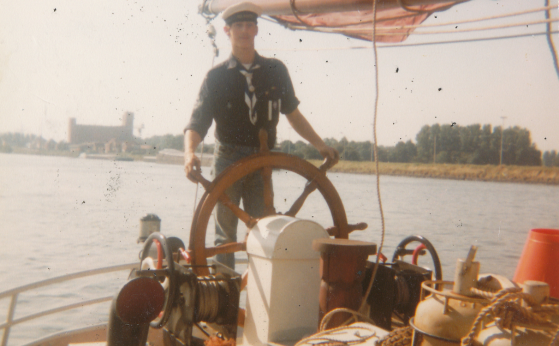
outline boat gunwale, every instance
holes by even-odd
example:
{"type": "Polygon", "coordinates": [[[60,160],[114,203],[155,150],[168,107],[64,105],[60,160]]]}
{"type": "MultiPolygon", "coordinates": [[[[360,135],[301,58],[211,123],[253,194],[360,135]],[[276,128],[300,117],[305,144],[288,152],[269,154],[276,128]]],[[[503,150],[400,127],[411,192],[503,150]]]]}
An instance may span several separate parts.
{"type": "MultiPolygon", "coordinates": [[[[0,293],[0,300],[11,298],[11,301],[7,309],[6,321],[0,325],[0,331],[3,330],[3,334],[0,346],[7,346],[10,333],[12,326],[19,325],[35,319],[89,305],[99,304],[111,300],[113,296],[100,297],[81,302],[64,305],[55,308],[24,316],[14,320],[15,311],[18,295],[23,292],[76,279],[114,272],[128,270],[139,269],[140,265],[139,261],[125,264],[90,269],[43,280],[20,286],[10,289],[0,293]]],[[[108,327],[108,322],[98,324],[74,329],[68,329],[60,331],[22,345],[23,346],[34,346],[47,344],[50,346],[66,346],[72,343],[95,342],[106,342],[106,331],[108,327]],[[102,332],[96,334],[95,340],[88,336],[89,334],[97,331],[102,332]]],[[[221,270],[232,275],[241,275],[230,268],[221,267],[221,270]]],[[[248,259],[244,258],[237,258],[237,264],[248,264],[248,259]]],[[[209,259],[211,265],[221,265],[218,263],[214,263],[213,259],[209,259]]]]}
{"type": "Polygon", "coordinates": [[[46,286],[71,280],[95,275],[107,273],[129,269],[139,268],[139,262],[134,262],[125,264],[92,269],[64,275],[16,287],[5,291],[0,293],[0,299],[34,289],[46,286]]]}
{"type": "MultiPolygon", "coordinates": [[[[98,268],[72,273],[24,285],[13,288],[0,293],[0,300],[10,298],[10,302],[6,314],[6,321],[0,325],[0,330],[4,330],[0,346],[7,346],[10,332],[13,326],[22,324],[31,320],[89,305],[99,304],[111,300],[112,296],[99,297],[85,301],[60,306],[55,308],[24,316],[14,320],[15,311],[19,294],[25,292],[35,289],[72,280],[103,274],[120,271],[138,269],[140,263],[135,262],[125,264],[98,268]]],[[[42,344],[50,340],[54,340],[69,334],[68,337],[82,333],[88,333],[90,329],[95,330],[100,329],[103,324],[106,328],[106,323],[79,329],[68,330],[62,331],[42,339],[35,340],[25,346],[42,344]]]]}
{"type": "Polygon", "coordinates": [[[37,346],[41,345],[58,346],[66,346],[72,343],[97,342],[107,342],[106,332],[108,323],[103,323],[91,326],[75,329],[62,331],[54,333],[40,339],[35,340],[21,346],[37,346]],[[96,333],[98,337],[94,340],[87,338],[88,333],[96,333]]]}

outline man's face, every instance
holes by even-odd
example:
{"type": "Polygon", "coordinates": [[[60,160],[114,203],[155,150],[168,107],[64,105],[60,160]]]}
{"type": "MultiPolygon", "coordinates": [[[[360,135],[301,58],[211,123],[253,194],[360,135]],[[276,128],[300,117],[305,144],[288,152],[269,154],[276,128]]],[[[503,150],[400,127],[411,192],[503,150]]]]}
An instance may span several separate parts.
{"type": "Polygon", "coordinates": [[[229,26],[225,26],[224,30],[231,42],[232,46],[242,48],[249,48],[254,47],[254,39],[258,32],[258,28],[257,24],[253,22],[246,21],[244,22],[234,22],[229,26]]]}

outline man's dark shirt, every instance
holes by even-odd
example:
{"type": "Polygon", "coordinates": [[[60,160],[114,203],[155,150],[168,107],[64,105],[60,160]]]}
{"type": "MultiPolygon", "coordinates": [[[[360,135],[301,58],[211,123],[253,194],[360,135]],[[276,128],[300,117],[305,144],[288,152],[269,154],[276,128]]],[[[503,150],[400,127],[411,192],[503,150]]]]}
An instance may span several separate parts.
{"type": "Polygon", "coordinates": [[[218,65],[209,71],[202,85],[197,102],[194,108],[191,119],[185,130],[195,130],[203,139],[214,119],[216,123],[215,137],[219,141],[227,144],[254,147],[259,147],[258,133],[260,128],[265,128],[268,132],[268,147],[273,149],[276,139],[276,127],[279,120],[279,112],[286,114],[293,112],[298,106],[299,102],[295,95],[293,86],[287,69],[283,63],[276,59],[265,58],[256,54],[253,64],[249,71],[232,55],[228,60],[218,65]],[[252,72],[252,79],[246,76],[252,72]]]}

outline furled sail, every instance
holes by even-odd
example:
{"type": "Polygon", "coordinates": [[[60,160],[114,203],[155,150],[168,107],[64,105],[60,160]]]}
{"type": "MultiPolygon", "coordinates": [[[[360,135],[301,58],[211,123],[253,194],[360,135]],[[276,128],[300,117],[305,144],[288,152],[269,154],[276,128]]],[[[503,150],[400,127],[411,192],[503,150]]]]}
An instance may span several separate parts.
{"type": "MultiPolygon", "coordinates": [[[[373,10],[372,10],[373,0],[251,0],[263,9],[263,14],[292,29],[318,31],[344,34],[349,37],[372,41],[373,10]]],[[[414,31],[413,26],[419,25],[434,12],[445,10],[465,0],[453,1],[431,0],[377,0],[376,37],[376,42],[393,43],[402,42],[414,31]]],[[[240,1],[236,0],[205,0],[202,9],[203,13],[210,15],[219,13],[229,6],[240,1]]]]}

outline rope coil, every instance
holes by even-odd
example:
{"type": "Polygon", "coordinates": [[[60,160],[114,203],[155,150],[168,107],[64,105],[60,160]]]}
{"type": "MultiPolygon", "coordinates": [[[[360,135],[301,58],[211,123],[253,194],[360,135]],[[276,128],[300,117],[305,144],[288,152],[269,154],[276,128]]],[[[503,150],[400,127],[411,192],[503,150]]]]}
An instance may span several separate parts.
{"type": "Polygon", "coordinates": [[[409,326],[397,329],[396,329],[391,332],[386,336],[382,338],[377,342],[376,346],[406,346],[411,345],[412,341],[413,333],[413,328],[409,326]]]}
{"type": "Polygon", "coordinates": [[[295,346],[311,345],[334,346],[342,346],[362,344],[378,336],[375,330],[365,325],[357,324],[352,324],[352,325],[340,327],[322,331],[298,342],[295,346]]]}
{"type": "Polygon", "coordinates": [[[199,297],[196,303],[196,321],[203,321],[212,323],[216,321],[223,310],[223,306],[227,304],[226,298],[229,292],[227,285],[217,276],[209,275],[198,279],[196,290],[198,293],[199,297]]]}
{"type": "Polygon", "coordinates": [[[553,304],[545,304],[541,305],[537,304],[532,296],[526,293],[521,292],[521,288],[515,288],[504,289],[497,293],[489,305],[480,311],[468,335],[462,339],[461,346],[474,346],[479,343],[474,340],[483,328],[484,321],[488,317],[492,317],[496,326],[502,329],[507,329],[512,331],[516,325],[528,325],[532,328],[537,329],[547,329],[558,330],[550,345],[556,345],[559,338],[557,334],[559,330],[557,325],[548,320],[552,315],[559,314],[559,305],[553,304]],[[525,302],[527,307],[522,306],[519,302],[525,302]]]}
{"type": "Polygon", "coordinates": [[[345,312],[346,313],[352,314],[352,317],[345,321],[343,324],[345,326],[354,321],[359,321],[359,319],[366,322],[374,325],[376,323],[367,316],[363,314],[353,310],[346,308],[337,308],[330,311],[323,317],[319,327],[319,331],[323,331],[327,330],[328,324],[334,315],[337,313],[345,312]]]}

